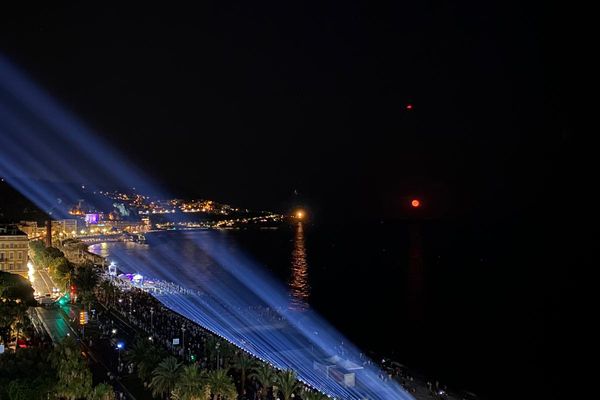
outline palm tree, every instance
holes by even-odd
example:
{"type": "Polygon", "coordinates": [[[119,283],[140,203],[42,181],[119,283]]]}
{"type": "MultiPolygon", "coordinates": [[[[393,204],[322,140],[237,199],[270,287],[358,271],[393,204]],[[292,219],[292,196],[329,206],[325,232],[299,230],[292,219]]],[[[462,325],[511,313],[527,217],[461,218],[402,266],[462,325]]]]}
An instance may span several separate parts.
{"type": "Polygon", "coordinates": [[[183,366],[179,379],[175,385],[172,398],[179,400],[210,400],[210,388],[204,384],[204,376],[195,364],[183,366]]]}
{"type": "Polygon", "coordinates": [[[231,377],[227,374],[225,370],[214,370],[208,373],[206,383],[210,388],[210,392],[213,397],[213,400],[235,400],[238,395],[235,385],[231,377]]]}
{"type": "Polygon", "coordinates": [[[90,395],[88,400],[115,400],[116,398],[113,387],[105,383],[101,383],[96,385],[90,395]]]}
{"type": "Polygon", "coordinates": [[[75,270],[74,281],[80,291],[91,291],[95,288],[99,281],[99,277],[98,273],[94,267],[92,263],[87,263],[80,266],[75,270]]]}
{"type": "Polygon", "coordinates": [[[289,400],[295,391],[300,388],[300,384],[298,381],[294,372],[290,370],[286,370],[279,373],[275,376],[275,383],[282,394],[284,400],[289,400]]]}
{"type": "Polygon", "coordinates": [[[303,400],[325,400],[329,398],[325,395],[319,392],[315,391],[305,391],[301,396],[303,400]]]}
{"type": "Polygon", "coordinates": [[[94,268],[93,264],[84,264],[76,269],[73,278],[73,280],[80,294],[81,299],[83,304],[89,308],[90,310],[92,301],[94,300],[94,293],[93,291],[99,281],[99,276],[97,272],[94,268]]]}
{"type": "Polygon", "coordinates": [[[268,393],[269,388],[273,385],[275,376],[273,369],[265,363],[261,363],[260,365],[254,368],[253,372],[250,376],[258,381],[261,387],[259,394],[261,399],[265,399],[268,393]]]}
{"type": "Polygon", "coordinates": [[[152,377],[152,373],[164,356],[164,352],[162,349],[158,348],[151,342],[147,339],[138,339],[125,356],[128,361],[134,363],[137,369],[138,376],[142,382],[146,382],[152,377]]]}
{"type": "Polygon", "coordinates": [[[174,356],[170,356],[159,363],[152,373],[153,377],[150,384],[153,396],[157,397],[160,396],[170,395],[174,389],[179,377],[181,370],[181,364],[174,356]]]}
{"type": "Polygon", "coordinates": [[[247,371],[251,369],[255,365],[256,361],[245,352],[241,351],[235,355],[234,363],[233,368],[240,371],[241,379],[241,390],[242,394],[245,394],[245,387],[246,377],[247,371]]]}
{"type": "Polygon", "coordinates": [[[66,337],[62,342],[53,349],[49,356],[49,361],[51,365],[56,371],[57,377],[56,392],[59,397],[71,400],[85,397],[90,394],[92,387],[92,379],[91,372],[80,352],[79,346],[75,340],[71,337],[66,337]]]}

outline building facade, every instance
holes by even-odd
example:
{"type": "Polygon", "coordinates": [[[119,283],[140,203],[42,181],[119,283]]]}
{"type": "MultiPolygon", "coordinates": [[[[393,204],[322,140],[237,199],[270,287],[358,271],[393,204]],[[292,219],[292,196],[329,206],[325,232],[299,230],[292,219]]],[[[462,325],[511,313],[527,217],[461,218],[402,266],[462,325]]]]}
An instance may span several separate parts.
{"type": "Polygon", "coordinates": [[[0,226],[0,270],[13,273],[26,273],[28,270],[27,264],[28,260],[28,238],[26,234],[13,226],[0,226]]]}

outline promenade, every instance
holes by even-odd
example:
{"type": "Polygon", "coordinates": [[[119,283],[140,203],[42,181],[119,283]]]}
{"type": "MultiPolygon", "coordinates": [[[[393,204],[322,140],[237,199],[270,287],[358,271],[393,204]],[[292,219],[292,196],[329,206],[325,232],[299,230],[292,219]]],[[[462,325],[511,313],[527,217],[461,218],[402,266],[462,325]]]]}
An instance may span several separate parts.
{"type": "MultiPolygon", "coordinates": [[[[155,344],[183,361],[197,360],[201,368],[229,368],[226,358],[225,344],[230,341],[214,332],[167,307],[164,301],[173,297],[193,297],[206,295],[199,291],[189,290],[169,282],[155,281],[138,288],[130,281],[104,276],[115,283],[115,292],[111,293],[98,289],[97,293],[100,303],[90,317],[90,322],[85,328],[85,334],[78,322],[79,306],[70,304],[36,309],[37,318],[55,343],[70,334],[79,339],[85,353],[89,357],[95,380],[111,382],[124,398],[146,398],[148,392],[134,374],[135,366],[124,362],[123,354],[140,338],[150,338],[155,344]],[[216,343],[221,343],[221,354],[214,348],[216,343]],[[117,349],[116,343],[121,343],[122,348],[117,349]],[[174,339],[178,339],[179,344],[174,344],[174,339]]],[[[377,377],[383,382],[390,381],[401,385],[411,397],[419,400],[434,399],[460,399],[461,397],[446,393],[443,386],[429,383],[409,373],[405,368],[388,367],[377,377]]],[[[243,321],[237,321],[238,325],[230,325],[232,332],[243,332],[245,351],[264,356],[265,352],[255,346],[252,335],[259,337],[269,330],[282,332],[286,335],[295,335],[276,310],[262,309],[251,311],[261,316],[256,325],[245,325],[243,321]]],[[[46,271],[35,271],[34,286],[38,293],[51,292],[54,285],[46,271]]],[[[285,353],[291,357],[305,357],[307,348],[286,348],[270,349],[270,356],[280,356],[285,353]]],[[[214,308],[216,299],[204,296],[202,301],[214,308]]],[[[253,399],[257,392],[258,386],[249,389],[246,398],[253,399]]],[[[401,397],[381,396],[372,398],[397,398],[401,397]]],[[[231,349],[239,351],[236,343],[231,349]]],[[[315,350],[311,348],[311,355],[315,357],[315,350]]],[[[223,314],[228,310],[220,309],[223,314]]],[[[300,343],[295,339],[291,343],[300,343]]],[[[372,363],[364,359],[363,363],[372,363]]]]}
{"type": "MultiPolygon", "coordinates": [[[[197,356],[201,366],[206,367],[214,366],[224,367],[222,358],[215,357],[214,352],[206,346],[215,344],[215,339],[223,341],[223,338],[197,323],[168,308],[162,302],[165,296],[183,296],[198,295],[199,293],[168,282],[153,282],[145,287],[137,287],[126,280],[118,281],[118,294],[104,298],[104,302],[133,327],[146,333],[170,353],[184,360],[189,360],[191,355],[197,356]],[[184,343],[180,345],[173,345],[173,338],[177,338],[184,343]]],[[[418,400],[444,399],[459,400],[463,397],[447,392],[442,384],[436,385],[435,381],[429,383],[425,380],[413,375],[404,368],[388,366],[378,379],[397,382],[414,398],[418,400]]],[[[231,330],[258,331],[269,329],[281,329],[286,326],[285,321],[281,321],[276,312],[265,312],[263,325],[256,326],[230,326],[231,330]]],[[[246,349],[256,348],[254,343],[247,343],[246,349]]],[[[383,369],[385,365],[379,365],[383,369]]]]}

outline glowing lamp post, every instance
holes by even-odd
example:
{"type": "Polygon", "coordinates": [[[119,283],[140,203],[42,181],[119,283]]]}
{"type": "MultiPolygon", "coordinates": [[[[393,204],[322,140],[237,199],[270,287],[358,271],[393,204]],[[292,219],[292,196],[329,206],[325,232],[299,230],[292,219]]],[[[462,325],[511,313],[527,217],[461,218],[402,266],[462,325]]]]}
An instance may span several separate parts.
{"type": "Polygon", "coordinates": [[[220,344],[218,341],[215,346],[217,355],[217,360],[216,358],[217,366],[217,370],[221,369],[219,367],[219,350],[220,344]]]}
{"type": "Polygon", "coordinates": [[[413,199],[411,202],[411,206],[414,208],[418,208],[422,205],[421,204],[420,200],[416,199],[413,199]]]}
{"type": "Polygon", "coordinates": [[[123,350],[124,344],[123,342],[119,342],[117,343],[118,359],[118,365],[122,364],[121,363],[121,357],[120,355],[121,353],[122,348],[123,350]]]}

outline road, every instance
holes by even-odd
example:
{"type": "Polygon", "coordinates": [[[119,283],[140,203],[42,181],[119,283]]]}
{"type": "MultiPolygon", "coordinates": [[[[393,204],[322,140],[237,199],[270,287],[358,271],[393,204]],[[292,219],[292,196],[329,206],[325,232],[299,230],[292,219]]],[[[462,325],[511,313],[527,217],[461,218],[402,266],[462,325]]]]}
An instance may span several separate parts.
{"type": "Polygon", "coordinates": [[[39,320],[54,343],[60,342],[68,335],[72,335],[76,336],[77,334],[68,322],[65,316],[58,307],[54,306],[50,308],[38,307],[34,309],[39,320]]]}
{"type": "MultiPolygon", "coordinates": [[[[56,303],[47,307],[38,307],[32,308],[31,316],[38,319],[33,323],[42,326],[54,343],[60,342],[67,336],[75,337],[80,343],[85,355],[89,357],[91,369],[96,382],[106,381],[109,372],[117,378],[109,381],[117,390],[124,393],[129,400],[137,398],[122,384],[117,372],[117,364],[118,355],[110,339],[98,340],[92,342],[82,337],[82,332],[78,322],[80,308],[76,305],[67,304],[60,306],[56,303]]],[[[48,293],[53,293],[52,289],[58,287],[45,270],[34,269],[29,275],[31,283],[35,291],[35,295],[43,296],[48,293]]],[[[115,318],[114,324],[118,334],[114,336],[129,344],[133,343],[135,332],[126,322],[115,318]]],[[[97,320],[91,320],[86,331],[97,331],[97,320]]]]}
{"type": "Polygon", "coordinates": [[[34,269],[33,274],[30,273],[29,275],[31,283],[35,291],[35,295],[43,296],[47,293],[53,293],[52,289],[55,287],[59,287],[53,282],[47,271],[40,269],[34,269]]]}

